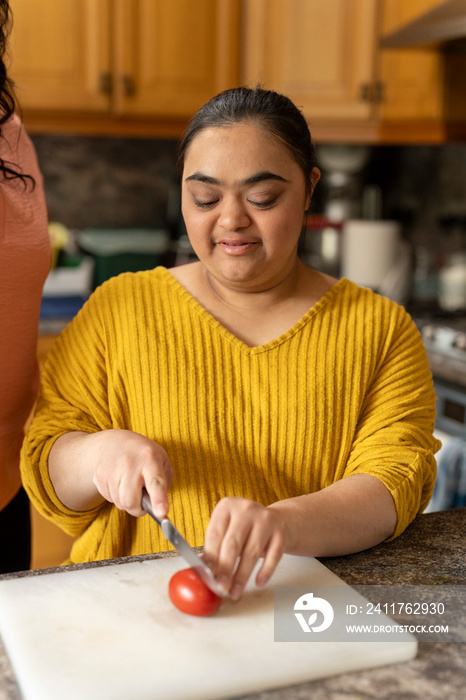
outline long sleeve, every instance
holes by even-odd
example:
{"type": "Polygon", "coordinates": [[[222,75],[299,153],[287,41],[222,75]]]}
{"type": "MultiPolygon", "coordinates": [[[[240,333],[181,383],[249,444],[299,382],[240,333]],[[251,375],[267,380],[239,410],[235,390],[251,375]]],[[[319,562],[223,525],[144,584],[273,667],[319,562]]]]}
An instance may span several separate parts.
{"type": "Polygon", "coordinates": [[[434,487],[436,472],[434,453],[440,445],[433,437],[435,418],[435,396],[428,362],[419,333],[412,320],[405,311],[386,300],[381,300],[377,314],[372,314],[372,323],[366,331],[367,336],[360,362],[372,368],[373,378],[366,391],[363,402],[344,476],[359,473],[371,474],[381,480],[391,493],[395,503],[398,519],[394,537],[398,536],[414,518],[428,503],[434,487]]]}
{"type": "Polygon", "coordinates": [[[107,392],[106,359],[104,343],[105,334],[98,309],[100,291],[97,291],[74,320],[64,331],[51,348],[43,368],[41,383],[34,419],[27,437],[27,450],[22,471],[24,484],[39,509],[45,517],[54,517],[56,522],[72,535],[81,534],[95,518],[98,509],[84,513],[75,513],[66,508],[57,498],[48,474],[48,455],[56,439],[66,432],[81,431],[90,433],[113,427],[109,415],[107,392]]]}

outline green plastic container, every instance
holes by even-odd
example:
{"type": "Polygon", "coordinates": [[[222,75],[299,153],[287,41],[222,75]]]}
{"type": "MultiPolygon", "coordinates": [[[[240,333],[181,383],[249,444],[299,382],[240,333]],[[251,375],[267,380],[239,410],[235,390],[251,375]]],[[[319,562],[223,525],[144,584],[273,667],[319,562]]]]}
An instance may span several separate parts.
{"type": "Polygon", "coordinates": [[[152,269],[163,262],[163,256],[168,251],[170,242],[169,231],[161,229],[123,228],[119,229],[99,228],[85,229],[78,235],[78,242],[82,249],[91,254],[95,259],[94,287],[98,286],[108,279],[127,271],[136,272],[142,270],[152,269]]]}

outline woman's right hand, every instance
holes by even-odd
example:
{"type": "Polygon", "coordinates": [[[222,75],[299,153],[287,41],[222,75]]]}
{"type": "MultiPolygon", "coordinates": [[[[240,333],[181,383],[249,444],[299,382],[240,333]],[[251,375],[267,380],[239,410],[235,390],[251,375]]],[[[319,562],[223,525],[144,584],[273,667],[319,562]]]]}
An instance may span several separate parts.
{"type": "Polygon", "coordinates": [[[114,504],[118,509],[123,510],[136,517],[144,516],[145,512],[141,506],[143,487],[148,492],[154,512],[159,517],[165,517],[168,513],[168,490],[173,478],[173,470],[166,452],[161,445],[138,433],[132,431],[119,429],[111,429],[92,433],[69,433],[58,438],[51,451],[49,458],[49,469],[51,478],[58,496],[67,507],[74,510],[84,510],[104,499],[114,504]]]}

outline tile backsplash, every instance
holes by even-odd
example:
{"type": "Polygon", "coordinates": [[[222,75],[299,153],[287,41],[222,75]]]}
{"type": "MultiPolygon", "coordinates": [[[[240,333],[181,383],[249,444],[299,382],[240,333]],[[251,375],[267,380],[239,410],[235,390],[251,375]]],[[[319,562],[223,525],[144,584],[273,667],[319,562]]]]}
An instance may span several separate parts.
{"type": "Polygon", "coordinates": [[[457,216],[466,219],[466,144],[446,144],[437,146],[412,146],[380,147],[374,148],[366,176],[370,180],[380,185],[384,194],[384,214],[386,218],[400,219],[403,223],[406,235],[414,247],[421,246],[441,248],[445,242],[439,219],[448,216],[457,216]]]}
{"type": "Polygon", "coordinates": [[[133,139],[60,135],[33,135],[32,139],[36,148],[43,176],[50,220],[60,222],[73,229],[80,229],[88,227],[164,227],[170,217],[174,194],[177,189],[175,177],[176,140],[133,139]]]}
{"type": "MultiPolygon", "coordinates": [[[[43,134],[33,136],[43,174],[50,219],[61,222],[71,228],[80,228],[100,226],[164,226],[179,218],[179,199],[175,173],[176,141],[170,140],[80,136],[43,134]]],[[[379,184],[383,193],[383,213],[385,218],[393,218],[402,220],[405,235],[415,245],[437,246],[442,244],[437,219],[444,214],[466,214],[466,144],[448,144],[437,146],[381,146],[372,148],[370,160],[360,175],[361,184],[379,184]]],[[[325,172],[320,195],[316,201],[316,208],[321,210],[325,202],[325,172]]]]}

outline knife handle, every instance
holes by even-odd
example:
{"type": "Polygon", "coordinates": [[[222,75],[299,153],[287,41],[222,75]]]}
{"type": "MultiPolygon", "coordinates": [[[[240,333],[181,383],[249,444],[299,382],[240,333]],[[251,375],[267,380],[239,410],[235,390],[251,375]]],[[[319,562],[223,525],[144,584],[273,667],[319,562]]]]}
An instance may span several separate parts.
{"type": "Polygon", "coordinates": [[[152,509],[149,495],[146,489],[144,488],[143,487],[143,492],[141,505],[144,510],[160,525],[161,525],[161,520],[158,519],[155,515],[152,509]]]}

